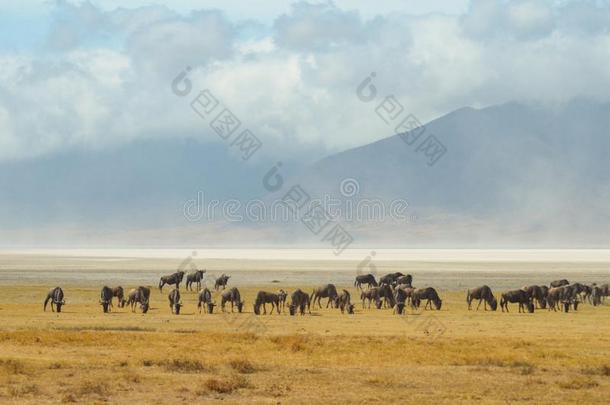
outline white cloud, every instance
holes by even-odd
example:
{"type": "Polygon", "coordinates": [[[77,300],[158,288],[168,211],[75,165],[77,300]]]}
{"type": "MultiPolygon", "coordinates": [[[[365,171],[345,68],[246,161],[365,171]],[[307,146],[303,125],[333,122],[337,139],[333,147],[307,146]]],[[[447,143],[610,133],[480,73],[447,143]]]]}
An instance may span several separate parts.
{"type": "Polygon", "coordinates": [[[105,11],[91,4],[58,3],[47,49],[27,53],[4,52],[0,57],[0,159],[36,156],[69,147],[98,147],[150,136],[199,136],[212,142],[221,142],[190,109],[187,102],[170,93],[170,81],[187,65],[194,67],[191,76],[197,89],[209,87],[246,125],[270,146],[266,153],[298,153],[302,145],[326,148],[329,152],[356,146],[388,136],[393,130],[374,114],[375,103],[365,104],[358,100],[354,91],[363,78],[374,70],[379,102],[385,95],[394,94],[408,111],[425,121],[466,105],[482,106],[514,100],[560,103],[578,97],[610,99],[610,74],[606,68],[610,62],[610,8],[587,2],[555,6],[551,1],[510,1],[473,1],[466,15],[424,15],[390,14],[369,18],[369,14],[337,7],[331,3],[297,4],[269,25],[254,21],[233,22],[220,11],[201,11],[180,14],[164,6],[105,11]]]}

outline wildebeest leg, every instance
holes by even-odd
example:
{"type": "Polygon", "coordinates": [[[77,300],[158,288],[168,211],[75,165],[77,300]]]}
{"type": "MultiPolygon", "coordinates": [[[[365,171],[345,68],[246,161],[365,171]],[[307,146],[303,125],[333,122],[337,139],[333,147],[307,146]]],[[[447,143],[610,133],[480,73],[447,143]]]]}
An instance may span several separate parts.
{"type": "Polygon", "coordinates": [[[476,310],[478,311],[482,301],[482,299],[479,299],[479,300],[476,310]]]}
{"type": "Polygon", "coordinates": [[[263,315],[266,315],[266,305],[264,301],[263,304],[263,315]]]}

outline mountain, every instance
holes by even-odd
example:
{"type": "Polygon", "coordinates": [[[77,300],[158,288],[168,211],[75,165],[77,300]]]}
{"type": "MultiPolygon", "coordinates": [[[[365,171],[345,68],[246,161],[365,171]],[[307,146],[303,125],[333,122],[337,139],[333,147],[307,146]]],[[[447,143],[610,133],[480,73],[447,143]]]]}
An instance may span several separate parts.
{"type": "Polygon", "coordinates": [[[183,214],[185,203],[197,197],[198,191],[205,191],[204,201],[234,199],[241,202],[241,214],[246,200],[259,199],[268,207],[282,198],[291,185],[298,184],[314,199],[334,199],[333,215],[361,246],[434,247],[442,246],[463,247],[583,247],[608,246],[610,223],[610,165],[607,158],[610,148],[610,105],[580,100],[565,105],[546,107],[511,103],[479,109],[461,108],[426,124],[422,135],[409,145],[421,129],[328,156],[312,165],[303,165],[304,159],[284,160],[285,186],[277,192],[267,192],[260,181],[272,165],[269,160],[242,161],[231,154],[224,144],[206,144],[190,139],[170,139],[142,141],[100,150],[74,150],[43,158],[0,163],[0,236],[4,245],[75,243],[98,245],[174,245],[197,244],[232,245],[320,245],[320,235],[314,235],[296,218],[276,222],[268,216],[258,221],[247,215],[241,220],[229,220],[218,211],[213,219],[187,220],[183,214]],[[447,150],[433,165],[420,145],[432,134],[447,150]],[[398,218],[388,214],[393,201],[406,201],[408,205],[398,218]],[[381,202],[385,217],[360,218],[353,212],[371,213],[381,202]]]}

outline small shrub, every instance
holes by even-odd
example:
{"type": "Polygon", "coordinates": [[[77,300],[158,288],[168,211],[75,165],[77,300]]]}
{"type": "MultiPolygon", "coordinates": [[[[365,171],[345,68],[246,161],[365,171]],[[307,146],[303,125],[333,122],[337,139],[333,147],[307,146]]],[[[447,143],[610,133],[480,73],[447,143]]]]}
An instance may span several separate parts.
{"type": "Polygon", "coordinates": [[[576,377],[578,378],[573,378],[567,381],[559,382],[558,384],[561,388],[578,390],[581,389],[587,389],[596,387],[600,384],[595,381],[594,379],[588,378],[576,377]]]}
{"type": "Polygon", "coordinates": [[[4,371],[4,373],[11,375],[26,374],[26,369],[25,364],[21,361],[13,359],[0,359],[0,370],[4,371]]]}
{"type": "Polygon", "coordinates": [[[80,386],[77,391],[79,395],[84,396],[93,394],[101,396],[105,396],[109,394],[109,389],[108,384],[102,381],[84,381],[80,386]]]}
{"type": "Polygon", "coordinates": [[[200,361],[194,360],[186,360],[174,359],[174,360],[167,362],[164,366],[166,370],[174,372],[189,373],[203,372],[209,370],[200,361]]]}
{"type": "Polygon", "coordinates": [[[242,378],[237,378],[233,377],[233,378],[224,379],[214,378],[207,379],[204,385],[209,390],[217,393],[226,394],[231,393],[236,390],[240,388],[244,388],[248,386],[247,381],[242,378]]]}
{"type": "Polygon", "coordinates": [[[232,369],[240,373],[244,374],[248,374],[253,373],[257,371],[257,369],[249,360],[245,359],[234,359],[230,361],[229,360],[229,364],[232,369]]]}

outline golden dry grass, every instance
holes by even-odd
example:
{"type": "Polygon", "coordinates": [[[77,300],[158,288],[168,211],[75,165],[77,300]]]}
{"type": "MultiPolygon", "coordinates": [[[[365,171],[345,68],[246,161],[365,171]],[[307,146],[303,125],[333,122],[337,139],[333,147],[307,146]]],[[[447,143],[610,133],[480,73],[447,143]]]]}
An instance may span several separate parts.
{"type": "MultiPolygon", "coordinates": [[[[196,309],[195,293],[183,293],[183,313],[179,316],[171,315],[166,296],[153,289],[151,312],[144,315],[115,307],[112,313],[104,315],[97,302],[99,289],[65,286],[67,304],[61,314],[41,311],[47,287],[17,286],[0,289],[0,403],[88,402],[179,403],[185,402],[314,403],[333,401],[339,403],[385,402],[452,403],[518,403],[522,402],[607,403],[610,385],[610,306],[594,307],[582,305],[577,313],[538,311],[534,314],[518,314],[515,306],[510,314],[467,311],[463,291],[442,291],[444,302],[442,311],[423,311],[402,316],[393,315],[391,310],[363,310],[358,302],[356,315],[341,315],[338,310],[315,310],[313,316],[293,317],[282,315],[253,316],[251,303],[258,288],[241,288],[247,304],[244,314],[199,314],[196,309]]],[[[265,286],[269,291],[278,287],[265,286]]]]}

